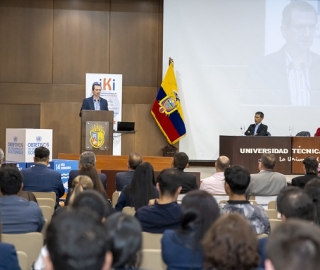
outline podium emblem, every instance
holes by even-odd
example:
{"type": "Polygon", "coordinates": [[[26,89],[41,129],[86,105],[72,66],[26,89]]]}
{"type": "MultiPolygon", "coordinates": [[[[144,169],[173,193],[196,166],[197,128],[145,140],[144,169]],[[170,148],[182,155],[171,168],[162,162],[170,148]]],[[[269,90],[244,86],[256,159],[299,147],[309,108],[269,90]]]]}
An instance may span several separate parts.
{"type": "Polygon", "coordinates": [[[102,125],[96,124],[90,129],[90,136],[89,141],[90,145],[94,148],[99,148],[104,144],[105,140],[105,131],[102,125]]]}

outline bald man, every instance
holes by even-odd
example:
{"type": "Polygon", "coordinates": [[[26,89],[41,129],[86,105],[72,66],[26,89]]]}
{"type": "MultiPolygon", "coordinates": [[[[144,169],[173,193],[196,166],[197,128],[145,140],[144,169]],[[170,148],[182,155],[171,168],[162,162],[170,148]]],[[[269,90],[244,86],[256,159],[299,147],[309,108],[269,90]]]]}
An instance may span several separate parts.
{"type": "Polygon", "coordinates": [[[216,173],[215,173],[211,176],[207,178],[202,179],[200,187],[200,190],[204,190],[211,194],[226,194],[226,192],[224,186],[224,172],[226,168],[230,167],[230,161],[228,157],[224,156],[220,156],[215,163],[216,173]]]}

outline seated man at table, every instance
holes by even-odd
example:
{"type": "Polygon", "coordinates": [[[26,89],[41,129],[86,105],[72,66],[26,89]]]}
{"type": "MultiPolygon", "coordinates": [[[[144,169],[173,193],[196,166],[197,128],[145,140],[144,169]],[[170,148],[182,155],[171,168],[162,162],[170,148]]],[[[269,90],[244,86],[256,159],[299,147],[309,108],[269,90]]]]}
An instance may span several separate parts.
{"type": "Polygon", "coordinates": [[[36,202],[28,201],[17,195],[21,190],[23,186],[22,180],[22,176],[20,172],[17,168],[11,167],[5,167],[0,169],[0,190],[1,194],[0,201],[0,211],[2,227],[2,233],[9,233],[13,234],[33,232],[41,232],[43,226],[45,222],[42,212],[40,208],[36,202]]]}
{"type": "Polygon", "coordinates": [[[263,122],[264,116],[263,112],[259,111],[255,113],[255,117],[254,118],[255,124],[252,124],[250,125],[245,133],[246,136],[268,136],[268,126],[261,123],[263,122]]]}
{"type": "Polygon", "coordinates": [[[311,180],[315,178],[319,178],[320,180],[320,177],[318,177],[318,160],[310,155],[303,160],[304,170],[306,174],[304,176],[300,176],[293,178],[291,184],[292,186],[296,186],[302,188],[311,180]]]}
{"type": "Polygon", "coordinates": [[[258,168],[260,172],[257,174],[251,174],[251,180],[246,192],[247,196],[254,195],[261,196],[265,196],[278,195],[282,189],[287,186],[286,177],[282,174],[277,172],[273,172],[276,162],[276,158],[274,154],[263,154],[258,161],[258,168]]]}
{"type": "Polygon", "coordinates": [[[128,162],[128,171],[124,172],[118,172],[115,177],[116,179],[116,189],[117,191],[121,191],[125,188],[124,187],[131,183],[133,176],[135,170],[138,165],[142,163],[142,157],[137,153],[132,153],[129,155],[128,162]]]}
{"type": "MultiPolygon", "coordinates": [[[[95,167],[96,161],[96,157],[94,153],[90,151],[84,151],[80,156],[80,161],[79,159],[80,167],[80,168],[84,166],[85,165],[89,164],[95,167]]],[[[68,185],[68,189],[71,189],[73,180],[80,174],[80,170],[71,170],[69,174],[68,185]]],[[[102,173],[98,173],[99,175],[99,177],[104,188],[105,189],[106,189],[107,183],[107,179],[106,175],[102,173]]]]}
{"type": "Polygon", "coordinates": [[[140,221],[143,231],[153,233],[163,233],[167,229],[178,229],[180,225],[180,218],[181,210],[180,206],[177,202],[177,198],[181,190],[182,179],[179,173],[174,169],[165,169],[158,175],[157,180],[156,186],[159,191],[159,199],[156,199],[153,205],[144,206],[138,209],[135,214],[135,217],[140,221]]]}
{"type": "Polygon", "coordinates": [[[21,171],[23,176],[23,190],[33,192],[56,192],[56,208],[59,204],[59,198],[64,195],[65,191],[64,187],[61,180],[61,173],[47,167],[49,163],[50,150],[45,147],[37,147],[34,152],[34,161],[35,165],[34,166],[21,171]]]}

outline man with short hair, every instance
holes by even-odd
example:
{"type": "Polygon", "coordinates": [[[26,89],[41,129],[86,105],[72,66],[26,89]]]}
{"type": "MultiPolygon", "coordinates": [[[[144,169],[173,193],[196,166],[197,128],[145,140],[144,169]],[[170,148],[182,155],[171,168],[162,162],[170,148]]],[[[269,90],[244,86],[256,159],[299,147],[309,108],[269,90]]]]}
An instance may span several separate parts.
{"type": "MultiPolygon", "coordinates": [[[[80,163],[80,168],[84,166],[85,165],[89,164],[95,167],[96,162],[96,158],[95,154],[91,151],[84,151],[80,156],[79,165],[80,163]]],[[[75,178],[80,174],[80,170],[71,170],[69,173],[68,185],[68,189],[72,188],[72,183],[74,179],[75,178]]],[[[104,188],[105,189],[106,189],[107,183],[107,179],[106,175],[102,173],[98,173],[99,177],[104,188]]]]}
{"type": "Polygon", "coordinates": [[[313,203],[311,199],[308,195],[304,190],[297,187],[288,187],[280,192],[277,198],[277,210],[281,215],[282,221],[291,218],[296,218],[304,220],[311,222],[316,222],[316,211],[313,203]]]}
{"type": "Polygon", "coordinates": [[[22,176],[19,170],[15,167],[4,167],[0,169],[0,191],[2,196],[0,198],[0,211],[2,227],[2,233],[17,234],[21,233],[36,232],[41,232],[42,229],[45,222],[42,212],[40,208],[36,203],[32,201],[28,201],[17,195],[22,189],[23,185],[22,180],[22,176]]]}
{"type": "Polygon", "coordinates": [[[276,158],[274,154],[263,154],[258,161],[258,167],[260,171],[258,174],[251,174],[251,180],[246,192],[247,196],[253,195],[262,196],[267,196],[278,195],[281,190],[287,186],[286,177],[282,174],[277,172],[273,172],[276,162],[276,158]]]}
{"type": "Polygon", "coordinates": [[[115,177],[116,181],[116,189],[117,191],[121,191],[125,188],[124,187],[131,183],[133,176],[135,170],[138,165],[142,163],[142,158],[140,154],[133,152],[132,154],[131,152],[128,158],[128,171],[124,172],[118,172],[115,177]]]}
{"type": "Polygon", "coordinates": [[[226,168],[230,167],[230,161],[228,157],[224,156],[220,156],[216,161],[215,163],[215,167],[216,171],[212,176],[202,179],[200,187],[200,190],[204,190],[211,194],[225,194],[225,190],[224,183],[225,182],[224,177],[224,172],[226,168]]]}
{"type": "Polygon", "coordinates": [[[98,216],[85,210],[78,210],[70,209],[67,211],[59,211],[48,227],[46,237],[47,243],[47,247],[49,254],[45,259],[45,269],[50,270],[62,270],[66,269],[71,270],[107,270],[111,269],[112,257],[110,244],[108,241],[104,226],[98,216]]]}
{"type": "Polygon", "coordinates": [[[267,258],[265,262],[265,270],[315,270],[319,269],[320,261],[320,229],[316,225],[299,220],[289,220],[278,225],[270,236],[267,245],[267,258]]]}
{"type": "Polygon", "coordinates": [[[161,172],[157,178],[156,186],[159,191],[159,199],[155,200],[153,205],[144,206],[138,209],[135,214],[135,217],[140,221],[143,231],[153,233],[163,233],[167,229],[178,229],[180,225],[180,218],[181,210],[180,206],[177,202],[177,198],[181,190],[182,179],[180,175],[177,170],[173,169],[166,169],[161,172]]]}
{"type": "Polygon", "coordinates": [[[108,104],[107,100],[100,97],[101,93],[101,86],[98,82],[94,82],[92,86],[92,96],[84,99],[83,102],[79,115],[81,118],[82,112],[82,110],[104,110],[108,111],[108,104]]]}
{"type": "Polygon", "coordinates": [[[23,178],[23,190],[33,192],[31,191],[38,192],[56,192],[56,208],[59,204],[59,198],[64,195],[65,191],[61,178],[61,174],[58,172],[48,168],[50,152],[46,147],[37,147],[34,152],[34,161],[35,165],[34,166],[21,171],[23,178]]]}
{"type": "Polygon", "coordinates": [[[2,164],[3,164],[5,156],[3,151],[0,147],[0,168],[2,164]]]}
{"type": "Polygon", "coordinates": [[[184,194],[192,190],[198,189],[198,185],[197,183],[196,176],[190,173],[186,172],[184,172],[184,169],[188,167],[189,158],[186,153],[182,152],[178,152],[174,154],[173,163],[173,168],[177,170],[182,179],[182,189],[180,193],[184,194]]]}
{"type": "Polygon", "coordinates": [[[292,186],[296,186],[302,188],[311,180],[315,178],[319,178],[320,180],[320,177],[318,177],[318,160],[310,155],[303,160],[304,170],[306,174],[303,176],[299,176],[292,179],[292,186]]]}
{"type": "Polygon", "coordinates": [[[264,113],[260,111],[259,111],[255,113],[255,117],[254,118],[255,124],[252,124],[250,125],[245,133],[246,136],[268,136],[268,126],[263,124],[262,123],[262,122],[264,118],[264,113]]]}
{"type": "Polygon", "coordinates": [[[248,171],[244,168],[240,166],[232,166],[234,167],[227,168],[224,173],[225,177],[225,188],[226,192],[229,196],[229,200],[226,204],[221,207],[221,214],[237,212],[243,215],[250,223],[253,228],[257,234],[270,234],[270,225],[268,216],[265,211],[261,206],[251,204],[246,198],[245,194],[246,190],[249,185],[250,181],[250,175],[248,171]]]}

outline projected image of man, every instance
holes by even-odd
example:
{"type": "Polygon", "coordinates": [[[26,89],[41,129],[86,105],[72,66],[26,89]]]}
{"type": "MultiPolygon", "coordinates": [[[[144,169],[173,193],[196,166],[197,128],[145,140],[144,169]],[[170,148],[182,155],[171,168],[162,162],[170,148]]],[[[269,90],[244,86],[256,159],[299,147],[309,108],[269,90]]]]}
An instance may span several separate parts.
{"type": "Polygon", "coordinates": [[[259,97],[261,102],[265,104],[272,104],[302,106],[319,105],[320,99],[320,82],[319,78],[320,70],[320,56],[312,52],[310,49],[312,45],[317,27],[317,13],[313,6],[306,2],[302,1],[295,1],[287,5],[282,12],[282,20],[281,31],[282,35],[285,40],[285,44],[279,51],[269,55],[260,61],[257,61],[252,68],[250,74],[250,81],[251,87],[256,88],[258,91],[266,88],[270,91],[267,91],[259,97]]]}

